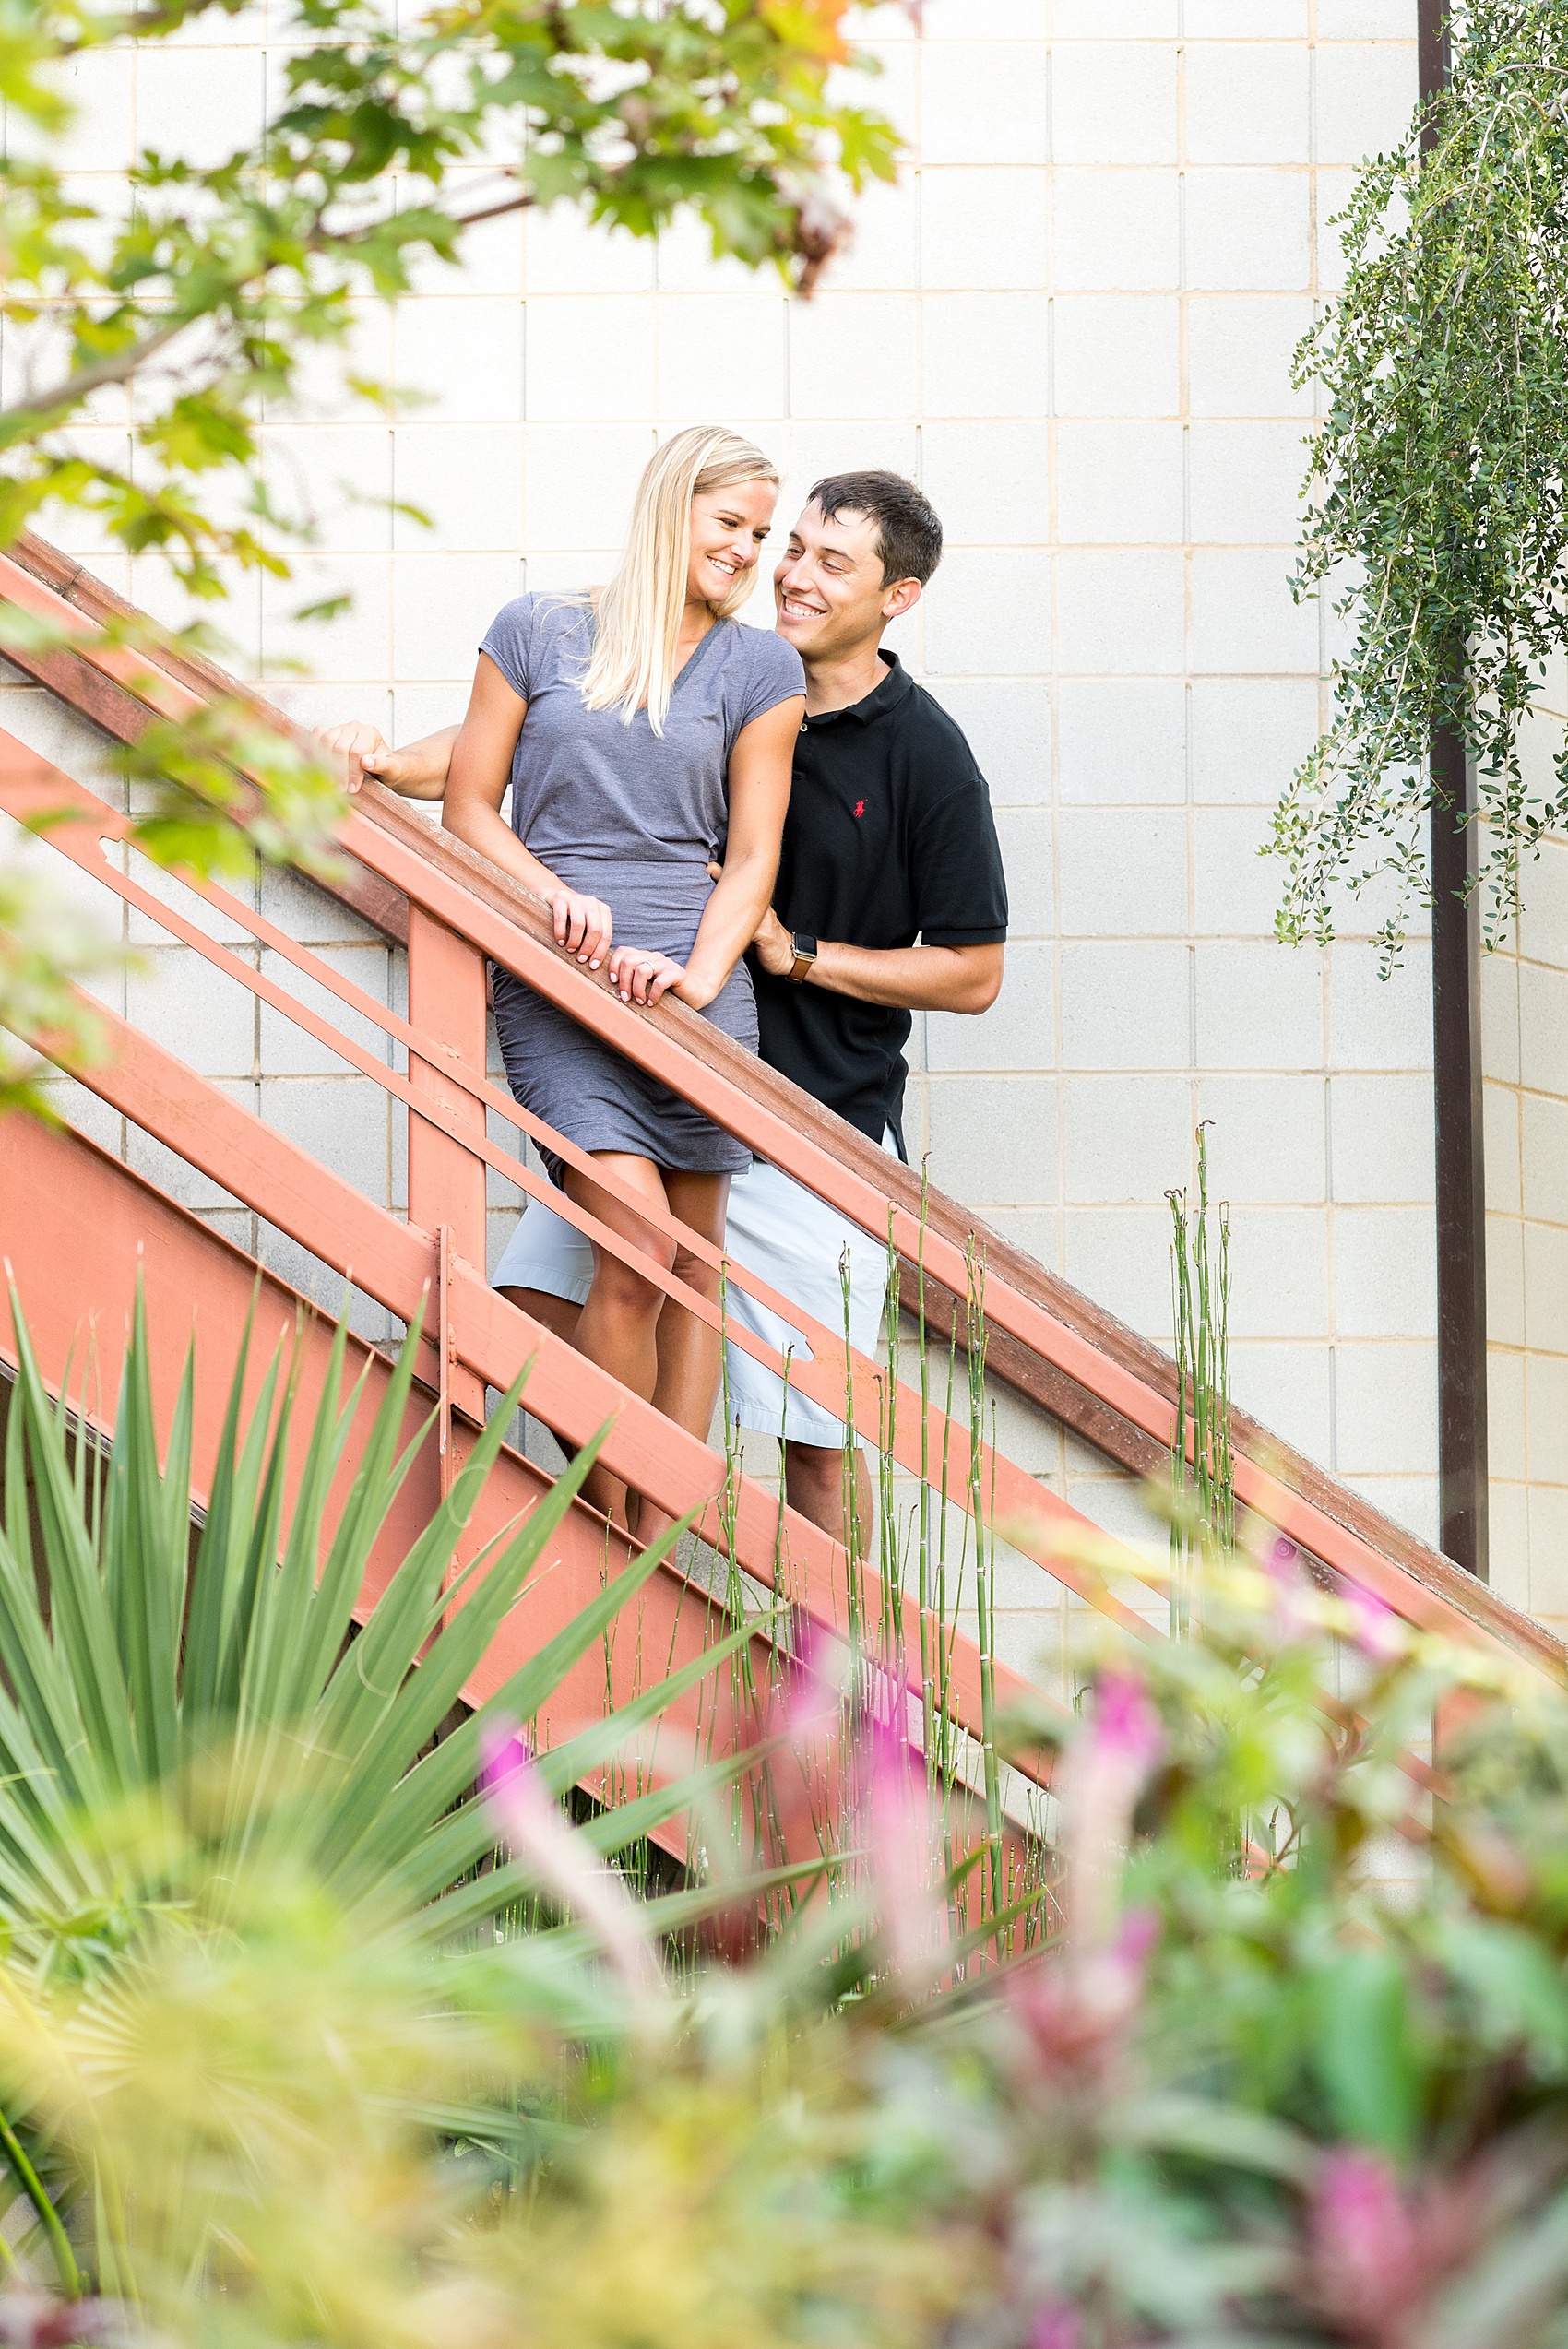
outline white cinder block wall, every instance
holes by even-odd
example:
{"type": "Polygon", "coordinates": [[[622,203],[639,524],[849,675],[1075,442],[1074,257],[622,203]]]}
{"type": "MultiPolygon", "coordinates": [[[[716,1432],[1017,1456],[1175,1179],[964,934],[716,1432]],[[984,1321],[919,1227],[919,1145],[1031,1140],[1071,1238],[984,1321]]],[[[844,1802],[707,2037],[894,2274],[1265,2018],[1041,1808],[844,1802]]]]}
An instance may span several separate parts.
{"type": "MultiPolygon", "coordinates": [[[[500,219],[476,234],[462,274],[434,273],[394,314],[365,304],[354,363],[430,400],[393,424],[352,409],[323,369],[307,411],[267,422],[279,484],[315,504],[324,541],[291,587],[242,584],[226,618],[239,657],[312,718],[372,717],[402,740],[459,716],[477,641],[494,608],[522,586],[579,584],[606,575],[637,472],[660,432],[715,417],[753,432],[787,471],[784,516],[822,470],[876,462],[917,476],[944,514],[950,553],[899,650],[968,728],[991,781],[1008,860],[1015,923],[1004,997],[984,1022],[922,1021],[910,1134],[931,1149],[934,1176],[1144,1331],[1169,1333],[1166,1189],[1190,1177],[1194,1122],[1210,1118],[1213,1188],[1231,1201],[1238,1398],[1423,1534],[1435,1531],[1435,1389],[1428,979],[1421,941],[1386,986],[1366,939],[1349,933],[1324,955],[1273,943],[1274,871],[1257,857],[1270,807],[1323,717],[1324,620],[1287,591],[1310,397],[1290,388],[1289,351],[1336,280],[1336,212],[1360,158],[1399,133],[1416,98],[1415,0],[927,0],[923,38],[895,6],[863,19],[885,71],[874,92],[909,133],[915,159],[897,189],[865,200],[855,246],[808,307],[674,233],[654,249],[556,216],[500,219]],[[346,587],[355,609],[328,630],[292,625],[291,608],[346,587]],[[388,499],[426,508],[433,531],[387,508],[388,499]]],[[[267,14],[261,8],[152,52],[83,65],[82,172],[113,173],[138,143],[255,123],[268,88],[267,14]]],[[[140,602],[170,610],[168,579],[153,561],[101,567],[140,602]]],[[[112,395],[90,429],[123,446],[112,395]]]]}

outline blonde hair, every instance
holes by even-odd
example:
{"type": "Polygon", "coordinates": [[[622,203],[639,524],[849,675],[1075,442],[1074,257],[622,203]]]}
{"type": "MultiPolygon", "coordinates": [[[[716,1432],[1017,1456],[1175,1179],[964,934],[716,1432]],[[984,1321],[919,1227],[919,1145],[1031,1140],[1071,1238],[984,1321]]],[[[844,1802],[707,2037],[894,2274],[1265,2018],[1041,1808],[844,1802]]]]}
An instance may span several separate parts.
{"type": "MultiPolygon", "coordinates": [[[[692,427],[657,449],[638,485],[625,554],[599,599],[595,647],[580,684],[588,709],[617,709],[627,726],[645,704],[653,732],[661,736],[674,682],[676,647],[687,594],[693,500],[695,495],[756,480],[779,483],[778,470],[759,449],[723,427],[692,427]]],[[[747,572],[724,599],[711,606],[719,619],[731,618],[746,601],[755,582],[747,572]]]]}

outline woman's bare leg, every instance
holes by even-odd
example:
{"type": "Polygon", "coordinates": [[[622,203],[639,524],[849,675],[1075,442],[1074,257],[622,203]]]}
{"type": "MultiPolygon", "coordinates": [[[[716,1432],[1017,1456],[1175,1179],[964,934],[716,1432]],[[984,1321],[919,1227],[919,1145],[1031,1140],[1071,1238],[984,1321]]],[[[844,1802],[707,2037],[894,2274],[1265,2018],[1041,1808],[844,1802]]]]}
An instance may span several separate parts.
{"type": "MultiPolygon", "coordinates": [[[[594,1282],[577,1320],[572,1341],[583,1354],[646,1400],[653,1399],[658,1374],[657,1329],[665,1293],[609,1251],[593,1244],[594,1282]]],[[[645,1254],[668,1268],[675,1247],[588,1177],[569,1167],[564,1174],[567,1194],[606,1226],[627,1238],[635,1253],[645,1254]]],[[[649,1160],[629,1153],[599,1152],[593,1157],[656,1208],[668,1211],[668,1200],[659,1169],[649,1160]]],[[[585,1481],[584,1496],[623,1527],[628,1526],[627,1496],[624,1482],[597,1464],[585,1481]]]]}
{"type": "MultiPolygon", "coordinates": [[[[660,1411],[706,1443],[709,1436],[721,1370],[720,1333],[667,1298],[657,1325],[657,1373],[652,1399],[660,1411]]],[[[663,1183],[672,1215],[718,1247],[722,1247],[730,1181],[729,1175],[664,1169],[663,1183]]],[[[684,1247],[675,1246],[671,1268],[683,1281],[717,1306],[719,1293],[719,1271],[684,1247]]],[[[636,1521],[637,1536],[646,1546],[657,1539],[672,1520],[644,1498],[636,1521]]]]}

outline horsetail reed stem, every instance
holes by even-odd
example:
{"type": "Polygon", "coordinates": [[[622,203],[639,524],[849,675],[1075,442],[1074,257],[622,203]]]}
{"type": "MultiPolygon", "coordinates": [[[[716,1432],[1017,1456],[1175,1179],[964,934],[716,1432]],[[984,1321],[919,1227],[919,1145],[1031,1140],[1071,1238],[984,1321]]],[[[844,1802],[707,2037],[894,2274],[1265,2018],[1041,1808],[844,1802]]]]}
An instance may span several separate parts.
{"type": "Polygon", "coordinates": [[[1201,1563],[1229,1554],[1235,1543],[1235,1504],[1229,1379],[1229,1209],[1223,1202],[1217,1208],[1218,1252],[1211,1240],[1206,1159],[1206,1123],[1197,1127],[1197,1209],[1192,1215],[1185,1189],[1168,1192],[1172,1216],[1172,1294],[1176,1373],[1176,1422],[1171,1453],[1172,1498],[1170,1632],[1177,1639],[1189,1634],[1194,1584],[1201,1563]]]}

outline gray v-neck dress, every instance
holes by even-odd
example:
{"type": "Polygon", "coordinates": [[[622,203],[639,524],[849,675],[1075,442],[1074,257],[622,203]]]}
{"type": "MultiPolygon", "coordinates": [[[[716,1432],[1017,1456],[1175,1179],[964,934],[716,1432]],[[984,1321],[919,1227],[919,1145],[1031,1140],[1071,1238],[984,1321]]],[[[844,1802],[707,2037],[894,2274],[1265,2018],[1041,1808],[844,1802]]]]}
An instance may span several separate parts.
{"type": "MultiPolygon", "coordinates": [[[[678,672],[662,738],[654,734],[645,710],[625,726],[616,711],[588,711],[579,692],[596,626],[588,599],[536,592],[516,599],[499,613],[481,647],[529,706],[512,764],[512,825],[525,846],[565,885],[606,900],[614,917],[614,941],[688,959],[712,885],[706,865],[722,859],[728,830],[728,763],[735,740],[751,720],[805,689],[800,654],[776,636],[730,620],[716,623],[678,672]]],[[[493,966],[493,992],[501,1051],[514,1097],[580,1149],[633,1152],[668,1169],[739,1173],[750,1164],[750,1150],[668,1088],[620,1057],[506,970],[493,966]]],[[[757,1026],[750,972],[742,960],[704,1015],[754,1053],[757,1026]]],[[[563,1180],[561,1160],[543,1151],[552,1180],[563,1180]]]]}

